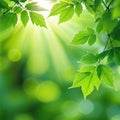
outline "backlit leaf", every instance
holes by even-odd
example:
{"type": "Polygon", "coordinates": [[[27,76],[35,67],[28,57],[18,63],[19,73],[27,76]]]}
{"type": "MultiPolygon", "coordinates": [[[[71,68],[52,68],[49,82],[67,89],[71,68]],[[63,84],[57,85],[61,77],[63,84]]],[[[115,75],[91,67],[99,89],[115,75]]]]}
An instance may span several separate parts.
{"type": "Polygon", "coordinates": [[[4,15],[0,16],[0,29],[4,30],[10,27],[14,27],[17,23],[17,15],[14,13],[10,12],[4,15]]]}
{"type": "Polygon", "coordinates": [[[8,9],[8,5],[5,1],[1,0],[3,1],[0,1],[0,8],[3,8],[8,9]]]}
{"type": "Polygon", "coordinates": [[[103,59],[108,55],[109,51],[110,50],[107,50],[102,52],[98,55],[98,57],[101,61],[103,59]]]}
{"type": "Polygon", "coordinates": [[[91,28],[87,28],[87,30],[85,31],[81,31],[77,34],[75,35],[71,43],[77,45],[81,44],[81,45],[86,43],[88,40],[88,43],[90,46],[94,44],[96,40],[96,35],[94,34],[94,30],[91,28]]]}
{"type": "Polygon", "coordinates": [[[30,16],[32,23],[38,25],[42,27],[46,27],[46,25],[44,17],[42,15],[35,12],[30,12],[30,16]]]}
{"type": "Polygon", "coordinates": [[[81,44],[85,44],[87,41],[90,35],[88,31],[80,31],[79,33],[75,35],[71,43],[77,45],[81,44]]]}
{"type": "Polygon", "coordinates": [[[67,21],[72,18],[72,17],[74,13],[74,6],[72,5],[70,5],[64,9],[60,14],[59,23],[61,23],[67,21]]]}
{"type": "Polygon", "coordinates": [[[120,65],[120,47],[116,47],[115,49],[114,47],[114,59],[117,64],[120,65]]]}
{"type": "Polygon", "coordinates": [[[79,3],[78,2],[75,6],[75,12],[79,17],[80,15],[81,14],[83,9],[82,10],[82,5],[79,3]]]}
{"type": "Polygon", "coordinates": [[[26,12],[25,10],[21,12],[21,20],[24,26],[26,26],[27,22],[28,24],[29,17],[27,11],[26,12]]]}
{"type": "Polygon", "coordinates": [[[67,5],[68,7],[68,4],[64,2],[60,2],[60,3],[55,4],[52,8],[50,12],[49,16],[54,16],[61,13],[66,7],[67,5]]]}
{"type": "Polygon", "coordinates": [[[69,88],[71,88],[81,87],[85,100],[87,95],[88,96],[94,89],[95,86],[98,90],[100,83],[100,81],[98,77],[97,76],[97,72],[95,70],[91,73],[92,72],[85,72],[77,73],[73,82],[73,85],[69,88]]]}
{"type": "Polygon", "coordinates": [[[107,62],[111,62],[113,60],[114,56],[114,51],[115,50],[111,49],[108,54],[107,61],[107,62]]]}
{"type": "Polygon", "coordinates": [[[22,9],[20,6],[15,6],[13,10],[14,10],[14,12],[18,14],[19,13],[23,10],[22,9]]]}
{"type": "Polygon", "coordinates": [[[81,60],[83,60],[81,61],[87,64],[93,64],[97,62],[98,60],[96,56],[94,54],[90,53],[88,54],[83,56],[81,60]]]}
{"type": "Polygon", "coordinates": [[[37,2],[32,2],[25,5],[27,6],[25,6],[28,10],[35,11],[46,11],[46,9],[40,6],[39,6],[37,2]]]}
{"type": "Polygon", "coordinates": [[[88,43],[90,46],[94,44],[96,40],[96,35],[94,34],[90,36],[88,42],[88,43]]]}
{"type": "Polygon", "coordinates": [[[99,65],[97,68],[97,73],[100,80],[101,80],[108,85],[113,87],[114,76],[112,71],[108,66],[104,65],[99,65]]]}

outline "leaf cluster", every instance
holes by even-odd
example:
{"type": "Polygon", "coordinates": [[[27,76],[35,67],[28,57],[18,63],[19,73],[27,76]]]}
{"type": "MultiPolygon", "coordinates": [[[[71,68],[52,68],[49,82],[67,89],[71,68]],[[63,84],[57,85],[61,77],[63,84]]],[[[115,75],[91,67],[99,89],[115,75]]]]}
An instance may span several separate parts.
{"type": "Polygon", "coordinates": [[[82,88],[82,90],[83,93],[85,100],[87,95],[88,96],[94,89],[94,88],[98,89],[101,83],[102,82],[103,82],[108,85],[113,87],[113,82],[114,78],[113,74],[111,70],[108,66],[100,64],[97,66],[86,66],[82,68],[81,68],[80,72],[78,72],[75,76],[75,80],[74,78],[73,85],[69,88],[73,88],[80,87],[82,88]]]}
{"type": "MultiPolygon", "coordinates": [[[[92,45],[98,41],[98,39],[97,35],[101,36],[101,39],[103,34],[107,39],[102,39],[105,45],[101,45],[103,48],[102,52],[98,52],[97,54],[89,53],[85,54],[81,59],[81,63],[82,62],[87,65],[86,66],[80,69],[80,72],[76,74],[73,84],[71,88],[80,87],[81,87],[85,98],[93,91],[95,86],[98,89],[101,83],[103,82],[108,85],[113,87],[114,85],[114,76],[112,71],[108,64],[111,62],[116,63],[116,65],[120,65],[120,0],[60,0],[60,1],[54,4],[50,11],[49,17],[59,15],[59,23],[65,22],[71,19],[74,15],[75,13],[78,17],[82,17],[79,15],[86,10],[93,16],[94,25],[92,29],[88,26],[87,25],[87,29],[80,30],[73,38],[71,42],[71,44],[76,45],[83,45],[87,43],[91,48],[92,50],[92,45]],[[103,59],[107,59],[106,63],[102,64],[103,59]]],[[[43,11],[47,10],[41,6],[40,6],[35,2],[30,2],[26,0],[8,0],[8,2],[5,1],[7,0],[0,0],[0,29],[4,30],[10,27],[15,27],[17,23],[18,20],[18,16],[20,16],[23,25],[26,26],[29,20],[31,20],[33,24],[43,27],[46,27],[46,23],[43,15],[39,12],[43,11]]]]}
{"type": "Polygon", "coordinates": [[[59,15],[59,23],[65,22],[69,20],[73,17],[74,13],[76,13],[79,17],[82,12],[83,8],[81,3],[77,1],[71,1],[73,0],[69,1],[65,0],[67,1],[62,1],[58,3],[53,6],[50,12],[50,15],[48,16],[52,16],[59,15]]]}
{"type": "Polygon", "coordinates": [[[40,6],[39,6],[37,2],[29,2],[25,0],[10,0],[9,3],[8,5],[8,3],[4,1],[0,1],[0,8],[1,6],[0,13],[0,29],[4,30],[10,27],[15,27],[15,26],[17,23],[19,15],[21,19],[21,21],[25,27],[30,19],[31,20],[33,24],[43,27],[47,27],[46,26],[45,20],[42,14],[39,13],[42,11],[46,11],[46,9],[40,6]],[[14,4],[11,6],[9,6],[10,3],[14,4]]]}

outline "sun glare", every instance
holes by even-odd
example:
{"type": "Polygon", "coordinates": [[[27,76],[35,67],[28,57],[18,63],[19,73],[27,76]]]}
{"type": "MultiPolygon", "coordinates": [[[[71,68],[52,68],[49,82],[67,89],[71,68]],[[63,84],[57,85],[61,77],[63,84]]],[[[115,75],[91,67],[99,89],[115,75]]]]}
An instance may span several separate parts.
{"type": "Polygon", "coordinates": [[[36,2],[38,2],[40,6],[48,10],[50,10],[51,6],[52,6],[51,1],[52,0],[36,0],[36,2]]]}
{"type": "MultiPolygon", "coordinates": [[[[85,16],[84,16],[79,19],[79,18],[72,19],[72,20],[67,22],[67,23],[58,24],[58,16],[50,17],[46,17],[49,13],[50,9],[53,5],[51,1],[52,0],[36,0],[39,4],[39,5],[44,8],[49,10],[44,13],[43,11],[43,15],[45,15],[45,19],[47,25],[47,29],[39,26],[33,25],[30,21],[25,28],[21,24],[18,26],[13,30],[10,31],[12,31],[10,35],[8,44],[5,46],[8,47],[8,58],[13,62],[17,62],[23,58],[25,56],[27,56],[26,71],[31,74],[40,75],[44,75],[50,71],[51,71],[51,74],[55,75],[60,79],[66,82],[71,80],[73,79],[71,79],[74,73],[74,67],[73,69],[74,64],[71,61],[72,57],[71,54],[68,49],[69,49],[70,45],[71,38],[73,38],[73,35],[79,31],[80,30],[80,26],[88,24],[88,21],[83,20],[85,16]],[[74,22],[75,19],[77,23],[74,22]],[[69,74],[68,76],[68,72],[69,70],[69,74]],[[53,71],[50,70],[52,69],[53,71]]],[[[4,38],[6,35],[5,33],[4,38]]],[[[74,63],[76,62],[75,60],[74,63]]]]}

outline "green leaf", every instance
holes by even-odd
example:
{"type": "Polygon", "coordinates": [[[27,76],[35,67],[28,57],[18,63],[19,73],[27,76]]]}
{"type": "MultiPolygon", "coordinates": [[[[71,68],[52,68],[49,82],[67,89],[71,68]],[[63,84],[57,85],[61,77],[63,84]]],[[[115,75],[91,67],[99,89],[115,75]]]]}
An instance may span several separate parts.
{"type": "Polygon", "coordinates": [[[93,34],[89,37],[88,43],[90,46],[94,44],[96,40],[96,36],[97,35],[93,34]]]}
{"type": "Polygon", "coordinates": [[[90,53],[88,53],[88,54],[83,56],[81,60],[83,62],[87,64],[93,64],[97,62],[98,60],[98,59],[94,54],[90,53]]]}
{"type": "Polygon", "coordinates": [[[97,68],[97,74],[100,80],[101,80],[108,85],[113,87],[114,76],[113,73],[109,67],[105,65],[99,65],[97,68]]]}
{"type": "Polygon", "coordinates": [[[94,30],[91,28],[87,28],[87,30],[85,31],[81,31],[77,34],[75,35],[71,43],[76,45],[83,44],[85,44],[88,40],[88,43],[90,46],[94,44],[96,40],[96,35],[94,34],[94,30]]]}
{"type": "Polygon", "coordinates": [[[27,11],[25,11],[25,10],[21,12],[21,20],[24,26],[26,26],[28,22],[29,18],[27,11]]]}
{"type": "Polygon", "coordinates": [[[114,50],[112,49],[110,49],[108,54],[107,61],[107,62],[111,62],[113,60],[114,56],[114,50]]]}
{"type": "Polygon", "coordinates": [[[32,2],[25,5],[27,6],[25,6],[28,10],[35,11],[46,11],[46,9],[40,6],[39,6],[37,2],[32,2]]]}
{"type": "Polygon", "coordinates": [[[114,2],[114,7],[112,11],[112,17],[115,19],[120,17],[120,1],[119,0],[114,2]]]}
{"type": "Polygon", "coordinates": [[[98,57],[101,61],[102,60],[108,55],[109,51],[110,50],[107,50],[102,52],[98,55],[98,57]]]}
{"type": "Polygon", "coordinates": [[[111,33],[111,37],[115,40],[116,40],[120,41],[120,22],[118,22],[118,23],[111,33]]]}
{"type": "Polygon", "coordinates": [[[50,12],[49,16],[54,16],[61,13],[66,7],[67,5],[68,7],[68,4],[64,2],[60,2],[60,3],[55,4],[52,8],[50,12]]]}
{"type": "Polygon", "coordinates": [[[85,4],[86,9],[92,14],[94,14],[94,11],[92,7],[94,4],[94,2],[89,0],[87,0],[85,4]]]}
{"type": "Polygon", "coordinates": [[[44,17],[42,15],[35,12],[30,12],[30,16],[32,23],[43,27],[46,27],[46,25],[44,17]]]}
{"type": "Polygon", "coordinates": [[[86,99],[86,98],[94,89],[95,86],[98,90],[100,83],[100,81],[98,77],[97,76],[97,72],[95,70],[91,73],[92,72],[83,72],[76,74],[75,78],[73,82],[73,85],[69,88],[72,88],[81,87],[82,89],[83,94],[85,99],[86,99]]]}
{"type": "Polygon", "coordinates": [[[98,33],[102,31],[101,30],[103,29],[103,22],[101,21],[99,21],[96,27],[96,30],[98,33]]]}
{"type": "Polygon", "coordinates": [[[5,1],[1,0],[3,1],[0,1],[0,8],[3,8],[8,9],[8,5],[5,1]]]}
{"type": "Polygon", "coordinates": [[[93,29],[88,27],[87,30],[90,34],[94,34],[94,30],[93,29]]]}
{"type": "Polygon", "coordinates": [[[85,5],[87,10],[92,14],[99,16],[99,14],[102,14],[104,10],[102,4],[101,5],[101,0],[93,0],[95,1],[89,0],[85,0],[85,5]]]}
{"type": "Polygon", "coordinates": [[[114,59],[117,64],[120,65],[120,47],[116,47],[115,49],[114,47],[114,59]]]}
{"type": "Polygon", "coordinates": [[[103,15],[102,15],[97,27],[97,31],[100,32],[101,30],[106,33],[109,33],[113,30],[117,23],[117,20],[113,20],[111,14],[111,12],[109,11],[105,11],[103,15]]]}
{"type": "Polygon", "coordinates": [[[93,72],[96,68],[96,66],[83,66],[85,67],[81,67],[80,72],[93,72]]]}
{"type": "Polygon", "coordinates": [[[13,10],[14,10],[14,12],[18,14],[19,13],[23,10],[22,9],[20,6],[15,6],[13,10]]]}
{"type": "Polygon", "coordinates": [[[7,14],[0,16],[0,29],[3,30],[4,30],[10,27],[14,27],[17,23],[17,15],[15,13],[9,12],[7,14]]]}
{"type": "Polygon", "coordinates": [[[28,0],[19,0],[20,2],[24,2],[28,0]]]}
{"type": "Polygon", "coordinates": [[[87,41],[90,35],[88,31],[80,31],[79,33],[75,35],[71,43],[77,45],[81,44],[85,44],[87,41]]]}
{"type": "Polygon", "coordinates": [[[83,9],[81,4],[79,3],[78,2],[75,6],[75,12],[79,17],[80,15],[81,14],[83,9]]]}
{"type": "Polygon", "coordinates": [[[9,1],[14,1],[16,3],[20,2],[24,2],[28,0],[11,0],[9,1]]]}
{"type": "Polygon", "coordinates": [[[67,21],[72,18],[72,17],[74,14],[74,6],[72,5],[70,5],[63,10],[62,11],[60,14],[59,23],[61,23],[67,21]]]}
{"type": "Polygon", "coordinates": [[[105,0],[105,3],[108,4],[112,1],[110,0],[105,0]]]}
{"type": "Polygon", "coordinates": [[[66,3],[72,4],[76,1],[78,0],[59,0],[66,3]]]}

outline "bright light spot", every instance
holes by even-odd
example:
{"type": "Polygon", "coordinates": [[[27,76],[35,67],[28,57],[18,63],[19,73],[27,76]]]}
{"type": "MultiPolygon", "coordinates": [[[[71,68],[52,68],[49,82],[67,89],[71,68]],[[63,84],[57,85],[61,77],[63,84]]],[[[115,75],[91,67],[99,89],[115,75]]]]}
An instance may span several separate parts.
{"type": "Polygon", "coordinates": [[[114,116],[110,119],[113,120],[120,120],[120,114],[114,116]]]}
{"type": "Polygon", "coordinates": [[[51,4],[50,0],[36,0],[36,2],[38,2],[40,6],[48,10],[50,10],[51,6],[51,4]]]}
{"type": "Polygon", "coordinates": [[[34,28],[34,27],[31,28],[33,28],[31,31],[30,31],[28,36],[27,39],[29,39],[30,47],[29,45],[29,49],[32,51],[30,51],[27,63],[27,68],[30,73],[37,74],[41,75],[45,73],[49,70],[50,66],[50,61],[46,53],[47,48],[45,48],[45,44],[44,43],[46,40],[43,35],[42,32],[38,31],[38,29],[35,29],[34,28]],[[33,30],[34,29],[34,32],[33,30]]]}
{"type": "Polygon", "coordinates": [[[40,83],[36,89],[36,96],[38,99],[39,100],[42,102],[50,102],[56,100],[60,95],[60,90],[58,86],[54,83],[49,81],[45,81],[47,82],[42,82],[41,85],[40,83]]]}
{"type": "Polygon", "coordinates": [[[83,101],[85,100],[81,101],[79,105],[80,109],[80,113],[85,114],[89,114],[94,110],[94,106],[92,102],[88,100],[83,101]]]}
{"type": "Polygon", "coordinates": [[[11,61],[16,62],[20,60],[22,56],[21,51],[17,49],[11,49],[8,53],[8,57],[11,61]]]}

